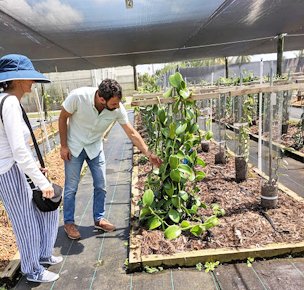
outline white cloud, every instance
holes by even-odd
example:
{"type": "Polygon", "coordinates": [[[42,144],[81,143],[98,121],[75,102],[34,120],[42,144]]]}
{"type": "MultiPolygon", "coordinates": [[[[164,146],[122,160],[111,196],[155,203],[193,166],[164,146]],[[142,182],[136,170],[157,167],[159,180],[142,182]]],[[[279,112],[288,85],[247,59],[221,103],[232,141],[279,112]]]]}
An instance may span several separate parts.
{"type": "Polygon", "coordinates": [[[82,22],[83,21],[83,17],[81,13],[70,6],[61,2],[60,0],[46,0],[30,6],[26,0],[5,0],[0,2],[0,8],[7,13],[16,19],[22,21],[20,22],[25,23],[32,27],[34,26],[40,30],[46,29],[49,30],[53,30],[53,28],[56,30],[66,29],[82,22]]]}

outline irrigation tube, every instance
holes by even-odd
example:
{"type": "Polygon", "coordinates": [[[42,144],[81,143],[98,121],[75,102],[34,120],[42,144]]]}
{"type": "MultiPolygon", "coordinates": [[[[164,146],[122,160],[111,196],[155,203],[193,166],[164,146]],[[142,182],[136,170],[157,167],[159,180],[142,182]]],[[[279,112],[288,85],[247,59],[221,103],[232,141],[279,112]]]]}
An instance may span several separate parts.
{"type": "MultiPolygon", "coordinates": [[[[262,170],[262,92],[260,92],[259,95],[259,130],[258,137],[259,135],[258,142],[258,168],[261,172],[262,170]]],[[[263,59],[261,59],[260,66],[260,84],[264,83],[263,82],[263,59]]]]}

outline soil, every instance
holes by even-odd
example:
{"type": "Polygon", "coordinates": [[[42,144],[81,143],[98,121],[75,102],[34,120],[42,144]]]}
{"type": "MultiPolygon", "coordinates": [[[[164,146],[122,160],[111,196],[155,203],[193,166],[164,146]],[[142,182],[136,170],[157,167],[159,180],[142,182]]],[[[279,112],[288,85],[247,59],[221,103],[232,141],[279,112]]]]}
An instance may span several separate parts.
{"type": "MultiPolygon", "coordinates": [[[[209,208],[200,210],[200,219],[205,220],[208,216],[212,215],[211,204],[215,203],[225,210],[226,214],[223,217],[219,218],[220,224],[210,230],[210,234],[205,234],[200,237],[196,237],[187,233],[183,234],[178,238],[170,241],[165,239],[162,231],[158,230],[149,231],[140,224],[136,218],[132,221],[133,227],[136,231],[136,236],[139,240],[142,255],[155,254],[170,254],[174,253],[212,248],[230,248],[234,249],[243,248],[257,248],[272,243],[295,243],[304,241],[304,201],[297,201],[278,189],[278,204],[277,208],[264,211],[260,205],[261,200],[260,196],[261,192],[261,188],[265,181],[250,168],[248,171],[248,179],[240,183],[236,183],[235,178],[235,166],[234,157],[228,155],[226,164],[219,164],[215,165],[215,155],[218,151],[216,144],[210,143],[210,150],[207,154],[203,152],[198,155],[208,164],[204,169],[207,177],[197,184],[200,189],[199,193],[201,200],[207,204],[209,208]]],[[[139,166],[138,182],[136,186],[141,194],[133,199],[132,204],[137,204],[143,192],[147,175],[152,169],[149,163],[143,164],[144,158],[138,153],[135,157],[135,165],[139,166]]],[[[141,131],[144,129],[138,127],[141,131]]]]}
{"type": "MultiPolygon", "coordinates": [[[[4,269],[17,251],[17,247],[14,234],[12,230],[11,224],[9,220],[5,210],[1,202],[0,203],[0,230],[1,234],[0,239],[0,271],[4,270],[4,269]]],[[[55,149],[45,156],[46,165],[48,169],[48,178],[53,182],[59,185],[64,186],[64,172],[63,161],[60,157],[59,149],[55,147],[55,149]]],[[[50,134],[58,128],[55,124],[47,126],[47,132],[50,134]]],[[[41,129],[35,129],[34,133],[37,139],[37,140],[41,139],[41,129]]]]}

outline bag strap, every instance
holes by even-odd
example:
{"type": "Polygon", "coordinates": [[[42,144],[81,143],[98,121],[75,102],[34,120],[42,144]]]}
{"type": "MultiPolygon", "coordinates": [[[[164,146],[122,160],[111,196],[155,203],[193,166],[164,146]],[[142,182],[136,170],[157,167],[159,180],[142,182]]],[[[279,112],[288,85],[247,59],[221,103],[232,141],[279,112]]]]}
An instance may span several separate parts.
{"type": "Polygon", "coordinates": [[[41,153],[35,136],[32,129],[30,122],[24,109],[22,105],[20,103],[20,106],[22,110],[23,118],[30,132],[32,139],[36,152],[38,159],[42,168],[45,168],[45,164],[41,153]]]}
{"type": "Polygon", "coordinates": [[[3,124],[3,116],[2,111],[4,102],[6,98],[10,96],[8,93],[7,95],[2,98],[0,105],[0,116],[3,124]]]}
{"type": "MultiPolygon", "coordinates": [[[[23,107],[20,102],[21,111],[22,109],[23,118],[30,132],[34,146],[39,162],[42,168],[45,168],[45,164],[41,153],[35,136],[33,132],[32,128],[26,113],[23,107]]],[[[3,124],[3,118],[2,111],[4,102],[6,98],[10,96],[8,93],[7,95],[2,98],[0,105],[0,116],[3,124]]]]}

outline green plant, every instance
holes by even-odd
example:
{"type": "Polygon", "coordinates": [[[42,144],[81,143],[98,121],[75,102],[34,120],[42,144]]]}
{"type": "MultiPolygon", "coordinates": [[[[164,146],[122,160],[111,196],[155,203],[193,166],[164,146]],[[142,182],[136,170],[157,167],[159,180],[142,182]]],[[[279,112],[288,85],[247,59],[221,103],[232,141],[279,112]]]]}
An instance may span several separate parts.
{"type": "Polygon", "coordinates": [[[254,262],[254,258],[250,257],[248,257],[247,260],[247,265],[248,267],[252,267],[252,263],[254,262]]]}
{"type": "Polygon", "coordinates": [[[141,207],[139,219],[150,230],[162,228],[167,239],[175,239],[184,231],[190,231],[194,236],[199,236],[212,227],[218,224],[218,219],[215,214],[204,220],[198,213],[200,207],[206,208],[206,205],[200,201],[196,184],[205,177],[205,173],[201,170],[206,164],[197,154],[196,147],[201,143],[201,139],[199,127],[196,121],[199,111],[194,101],[190,100],[191,93],[188,89],[180,73],[176,73],[170,77],[169,81],[172,87],[163,96],[167,97],[174,93],[175,104],[167,106],[155,105],[150,110],[146,109],[144,113],[154,114],[147,118],[143,118],[153,123],[152,134],[156,134],[156,139],[154,147],[155,152],[162,158],[163,162],[160,168],[151,172],[147,180],[146,187],[142,198],[140,202],[141,207]]]}
{"type": "Polygon", "coordinates": [[[213,211],[213,214],[218,217],[226,215],[225,214],[225,210],[222,208],[217,204],[212,204],[211,207],[213,211]]]}
{"type": "Polygon", "coordinates": [[[145,272],[149,273],[150,274],[156,273],[162,271],[163,271],[163,267],[155,267],[145,266],[144,268],[145,272]]]}
{"type": "Polygon", "coordinates": [[[157,80],[156,76],[151,76],[147,73],[143,74],[145,75],[140,75],[138,79],[139,85],[139,92],[143,93],[145,92],[149,92],[151,93],[160,91],[160,87],[156,84],[156,80],[157,80]]]}
{"type": "Polygon", "coordinates": [[[215,269],[220,263],[221,262],[217,261],[215,262],[206,262],[204,265],[206,274],[207,273],[210,271],[214,271],[215,269]]]}
{"type": "Polygon", "coordinates": [[[302,113],[299,122],[297,124],[297,130],[295,134],[292,137],[294,141],[294,144],[292,146],[295,150],[299,150],[304,147],[304,113],[302,113]]]}
{"type": "Polygon", "coordinates": [[[196,264],[196,268],[198,271],[202,271],[203,267],[203,264],[200,262],[196,264]]]}

